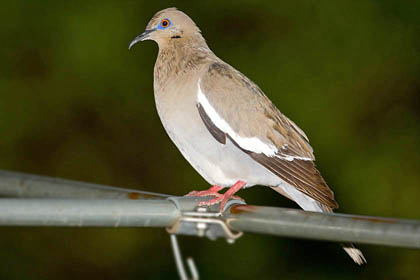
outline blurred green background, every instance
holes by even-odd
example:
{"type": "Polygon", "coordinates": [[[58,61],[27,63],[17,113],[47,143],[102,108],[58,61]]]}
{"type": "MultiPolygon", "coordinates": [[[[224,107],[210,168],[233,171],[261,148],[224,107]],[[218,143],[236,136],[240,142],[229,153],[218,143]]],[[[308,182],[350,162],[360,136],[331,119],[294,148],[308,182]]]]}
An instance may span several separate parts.
{"type": "MultiPolygon", "coordinates": [[[[204,189],[209,186],[182,157],[165,133],[156,113],[153,96],[153,67],[157,52],[156,44],[149,42],[138,44],[131,51],[127,50],[129,42],[143,31],[149,19],[160,9],[176,6],[192,17],[200,27],[209,45],[216,54],[255,81],[282,111],[305,130],[315,151],[319,169],[335,193],[340,206],[339,212],[420,219],[420,148],[420,1],[378,0],[354,1],[170,1],[20,1],[2,1],[0,15],[0,169],[12,170],[177,195],[182,195],[193,189],[204,189]]],[[[70,229],[48,228],[1,228],[0,279],[177,279],[176,272],[167,234],[163,229],[70,229]]],[[[418,279],[420,272],[420,251],[377,246],[360,245],[369,263],[361,268],[354,264],[335,243],[308,241],[247,234],[231,246],[225,242],[183,237],[180,241],[185,256],[193,256],[203,279],[418,279]]],[[[268,188],[256,187],[239,193],[251,204],[298,207],[268,188]]]]}

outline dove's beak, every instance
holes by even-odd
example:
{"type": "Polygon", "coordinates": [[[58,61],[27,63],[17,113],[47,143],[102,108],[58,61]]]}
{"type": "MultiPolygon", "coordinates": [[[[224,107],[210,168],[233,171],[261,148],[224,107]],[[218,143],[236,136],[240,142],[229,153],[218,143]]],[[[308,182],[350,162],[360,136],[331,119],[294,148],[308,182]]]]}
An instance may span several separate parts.
{"type": "Polygon", "coordinates": [[[134,41],[133,39],[129,45],[128,49],[131,49],[132,46],[141,41],[148,40],[151,33],[155,31],[157,29],[149,29],[151,30],[146,30],[135,38],[134,41]]]}

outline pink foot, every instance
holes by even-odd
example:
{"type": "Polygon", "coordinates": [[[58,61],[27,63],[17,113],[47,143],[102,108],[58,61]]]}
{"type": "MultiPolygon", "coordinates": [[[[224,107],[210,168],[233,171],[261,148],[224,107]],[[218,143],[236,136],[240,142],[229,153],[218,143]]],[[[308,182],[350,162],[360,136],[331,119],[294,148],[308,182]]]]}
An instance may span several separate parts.
{"type": "Polygon", "coordinates": [[[195,197],[210,196],[214,196],[218,197],[223,195],[217,192],[224,188],[223,187],[216,185],[214,185],[207,190],[201,191],[192,191],[186,195],[188,196],[195,197]]]}
{"type": "Polygon", "coordinates": [[[215,204],[220,203],[220,211],[223,211],[223,209],[227,202],[231,199],[237,199],[243,201],[245,201],[243,199],[237,196],[233,195],[240,190],[240,189],[246,185],[246,182],[241,181],[239,180],[232,186],[223,194],[217,193],[223,188],[221,187],[216,185],[205,191],[193,191],[186,195],[189,196],[214,196],[216,197],[212,199],[207,201],[201,201],[198,206],[210,206],[215,204]]]}

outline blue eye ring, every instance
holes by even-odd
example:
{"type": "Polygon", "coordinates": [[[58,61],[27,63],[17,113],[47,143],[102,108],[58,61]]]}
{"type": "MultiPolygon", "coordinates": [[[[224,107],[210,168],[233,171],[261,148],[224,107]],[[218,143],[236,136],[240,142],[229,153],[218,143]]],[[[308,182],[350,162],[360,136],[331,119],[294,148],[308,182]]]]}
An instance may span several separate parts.
{"type": "Polygon", "coordinates": [[[171,27],[171,21],[168,19],[163,19],[162,21],[161,19],[160,25],[159,23],[158,29],[165,29],[169,27],[170,25],[171,27]]]}

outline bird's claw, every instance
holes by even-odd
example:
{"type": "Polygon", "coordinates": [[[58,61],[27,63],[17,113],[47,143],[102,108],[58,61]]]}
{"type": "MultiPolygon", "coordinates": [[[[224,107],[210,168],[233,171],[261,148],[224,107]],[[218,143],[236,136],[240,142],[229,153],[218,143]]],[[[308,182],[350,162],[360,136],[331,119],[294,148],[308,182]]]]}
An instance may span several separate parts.
{"type": "Polygon", "coordinates": [[[238,181],[227,191],[223,194],[218,193],[223,187],[216,185],[213,186],[207,190],[203,191],[193,191],[187,194],[187,196],[197,197],[210,196],[214,196],[214,198],[206,201],[200,201],[198,205],[199,206],[209,206],[214,205],[220,203],[220,212],[222,212],[227,202],[231,199],[236,199],[244,202],[246,201],[238,196],[232,195],[235,193],[244,186],[245,186],[246,183],[242,181],[238,181]]]}
{"type": "Polygon", "coordinates": [[[245,200],[238,196],[232,196],[224,194],[218,194],[220,195],[212,199],[205,201],[200,201],[198,205],[199,206],[211,206],[220,203],[219,211],[222,212],[227,202],[232,199],[236,199],[245,202],[245,200]]]}
{"type": "Polygon", "coordinates": [[[223,195],[218,192],[223,188],[220,186],[217,185],[213,186],[207,190],[201,191],[193,191],[189,192],[186,196],[195,197],[212,196],[219,197],[223,195]]]}

